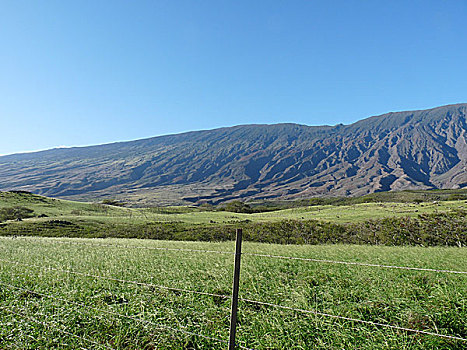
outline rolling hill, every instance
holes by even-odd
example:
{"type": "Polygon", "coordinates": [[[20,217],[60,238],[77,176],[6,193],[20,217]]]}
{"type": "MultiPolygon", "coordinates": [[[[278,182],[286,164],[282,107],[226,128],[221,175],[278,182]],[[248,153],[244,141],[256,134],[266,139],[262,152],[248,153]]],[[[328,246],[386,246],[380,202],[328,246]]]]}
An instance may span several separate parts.
{"type": "Polygon", "coordinates": [[[368,118],[349,125],[323,126],[309,126],[293,124],[246,125],[150,138],[141,140],[86,147],[64,148],[31,153],[0,156],[0,190],[24,190],[43,195],[78,200],[93,200],[105,198],[117,198],[137,205],[198,203],[207,201],[215,203],[232,199],[288,199],[317,196],[355,196],[382,191],[416,189],[446,189],[467,187],[467,145],[466,124],[467,104],[456,104],[427,110],[389,113],[368,118]]]}

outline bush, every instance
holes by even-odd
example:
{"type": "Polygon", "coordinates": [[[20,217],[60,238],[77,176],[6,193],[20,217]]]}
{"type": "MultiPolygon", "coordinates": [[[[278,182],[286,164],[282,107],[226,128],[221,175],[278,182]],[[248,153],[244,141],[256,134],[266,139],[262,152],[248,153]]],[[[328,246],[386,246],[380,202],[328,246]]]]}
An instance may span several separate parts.
{"type": "Polygon", "coordinates": [[[25,218],[33,217],[33,210],[28,208],[19,206],[14,207],[1,208],[0,211],[0,221],[13,220],[21,220],[25,218]]]}
{"type": "Polygon", "coordinates": [[[124,202],[120,202],[116,200],[112,199],[104,199],[101,204],[115,206],[123,207],[127,204],[124,202]]]}
{"type": "Polygon", "coordinates": [[[447,197],[447,201],[465,200],[467,199],[467,194],[457,193],[459,194],[452,194],[447,197]]]}
{"type": "Polygon", "coordinates": [[[252,213],[253,211],[251,207],[247,204],[240,201],[233,201],[225,204],[220,210],[231,212],[240,213],[252,213]]]}

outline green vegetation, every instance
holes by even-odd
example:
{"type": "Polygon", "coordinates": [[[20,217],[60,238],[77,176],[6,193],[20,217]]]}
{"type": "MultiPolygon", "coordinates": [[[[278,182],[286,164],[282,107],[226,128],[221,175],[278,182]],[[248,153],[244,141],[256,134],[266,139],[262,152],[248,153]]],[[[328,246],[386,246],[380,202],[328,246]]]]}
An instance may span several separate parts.
{"type": "Polygon", "coordinates": [[[252,208],[249,204],[236,200],[237,201],[232,201],[225,204],[219,207],[221,208],[218,209],[225,211],[237,213],[246,213],[250,214],[254,212],[252,208]]]}
{"type": "Polygon", "coordinates": [[[27,218],[33,217],[33,210],[31,209],[19,206],[14,206],[16,207],[12,207],[0,208],[0,221],[13,220],[21,220],[27,218]]]}
{"type": "Polygon", "coordinates": [[[123,207],[127,204],[123,202],[122,202],[112,199],[104,199],[102,202],[102,204],[116,206],[123,207]]]}
{"type": "MultiPolygon", "coordinates": [[[[167,326],[224,340],[228,339],[229,311],[230,301],[219,298],[113,281],[51,270],[55,268],[88,274],[226,295],[230,295],[233,255],[144,249],[160,247],[233,251],[234,242],[215,243],[109,239],[101,240],[94,239],[10,238],[2,237],[0,241],[1,256],[0,269],[0,341],[2,348],[43,349],[97,348],[97,346],[57,332],[61,329],[117,349],[225,349],[225,344],[155,326],[167,326]],[[124,314],[153,322],[144,323],[110,314],[104,312],[124,314]],[[55,296],[64,300],[52,299],[32,292],[55,296]],[[31,316],[46,324],[38,324],[26,318],[31,316]],[[9,284],[33,291],[19,290],[5,285],[9,284]],[[24,316],[15,315],[2,308],[12,309],[24,316]]],[[[467,305],[466,301],[467,279],[464,275],[285,260],[244,255],[242,259],[240,297],[298,308],[466,338],[467,305]]],[[[239,311],[238,339],[242,345],[257,349],[466,349],[464,342],[335,319],[240,302],[239,311]]],[[[467,271],[466,248],[440,248],[327,245],[286,246],[245,242],[244,252],[305,257],[323,259],[467,271]]]]}
{"type": "Polygon", "coordinates": [[[211,241],[223,241],[232,240],[235,228],[241,226],[244,230],[246,240],[267,243],[308,244],[344,243],[359,244],[408,245],[431,246],[435,245],[462,246],[467,245],[467,205],[465,200],[447,201],[435,201],[415,203],[390,202],[358,203],[343,205],[318,205],[270,211],[255,212],[255,206],[237,202],[225,205],[222,212],[211,206],[195,207],[175,207],[129,208],[105,204],[86,203],[58,200],[25,193],[2,192],[0,196],[0,213],[20,207],[36,216],[15,222],[15,215],[9,217],[9,221],[0,222],[0,235],[33,235],[57,237],[102,237],[142,238],[174,240],[211,241]],[[250,215],[244,211],[251,211],[250,215]]]}

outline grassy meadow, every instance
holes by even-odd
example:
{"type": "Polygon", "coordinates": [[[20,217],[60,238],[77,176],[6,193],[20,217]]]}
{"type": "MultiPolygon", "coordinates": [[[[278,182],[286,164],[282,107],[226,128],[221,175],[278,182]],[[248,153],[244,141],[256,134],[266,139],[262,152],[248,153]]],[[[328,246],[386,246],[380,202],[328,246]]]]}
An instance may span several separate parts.
{"type": "Polygon", "coordinates": [[[365,198],[326,200],[321,200],[324,204],[305,205],[301,203],[282,204],[272,208],[264,205],[252,208],[240,205],[240,211],[247,209],[252,212],[238,212],[236,207],[229,211],[222,207],[205,207],[201,206],[133,208],[97,203],[83,203],[49,198],[26,193],[0,192],[0,236],[29,235],[33,236],[107,238],[111,237],[128,238],[144,238],[164,240],[219,241],[233,240],[236,227],[243,227],[246,240],[266,243],[311,244],[346,243],[353,244],[443,246],[467,246],[467,204],[463,193],[460,200],[452,194],[439,201],[427,200],[439,197],[432,194],[423,201],[418,197],[409,197],[414,201],[407,201],[407,193],[401,193],[388,198],[380,194],[365,198]],[[15,220],[15,215],[22,215],[20,220],[15,220]],[[2,219],[2,212],[8,214],[2,219]],[[24,211],[18,214],[14,211],[24,211]]]}
{"type": "MultiPolygon", "coordinates": [[[[195,333],[227,341],[228,335],[230,300],[222,298],[167,290],[153,286],[138,285],[56,271],[55,269],[224,295],[231,294],[233,255],[224,254],[146,249],[158,247],[213,250],[233,252],[234,242],[187,242],[115,239],[86,239],[19,237],[0,237],[0,342],[2,349],[57,349],[100,348],[96,343],[115,349],[225,349],[227,344],[186,333],[195,333]],[[65,331],[95,342],[91,343],[57,331],[65,331]]],[[[244,255],[242,261],[240,297],[292,307],[467,338],[467,276],[424,271],[412,271],[287,260],[244,255]]],[[[239,309],[238,341],[241,345],[256,349],[465,349],[465,342],[440,338],[331,318],[240,302],[239,309]]],[[[243,252],[262,253],[381,264],[467,271],[467,248],[445,247],[398,247],[351,245],[281,245],[244,242],[243,252]]]]}
{"type": "Polygon", "coordinates": [[[345,205],[317,205],[254,213],[240,213],[224,211],[207,210],[201,207],[192,206],[176,207],[134,208],[121,207],[97,203],[87,203],[48,198],[29,194],[6,192],[0,192],[0,208],[15,206],[23,206],[34,210],[36,217],[29,219],[30,221],[41,222],[56,218],[64,220],[86,220],[107,223],[122,222],[135,223],[154,222],[194,224],[224,224],[241,223],[246,221],[255,223],[274,222],[285,220],[317,220],[335,223],[351,223],[364,221],[370,218],[377,219],[391,217],[415,217],[421,214],[443,213],[461,209],[467,209],[467,200],[434,201],[413,203],[389,202],[360,203],[345,205]]]}

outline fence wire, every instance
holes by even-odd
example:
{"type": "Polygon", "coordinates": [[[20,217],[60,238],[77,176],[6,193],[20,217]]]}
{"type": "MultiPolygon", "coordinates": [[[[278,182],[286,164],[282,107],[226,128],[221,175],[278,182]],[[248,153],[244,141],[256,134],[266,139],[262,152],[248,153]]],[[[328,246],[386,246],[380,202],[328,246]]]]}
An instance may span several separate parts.
{"type": "Polygon", "coordinates": [[[265,306],[273,307],[297,312],[322,316],[344,320],[361,323],[400,330],[410,332],[428,335],[450,339],[455,340],[466,341],[467,343],[467,338],[463,338],[455,336],[442,334],[431,332],[413,329],[392,325],[369,321],[353,318],[325,313],[313,310],[309,310],[296,308],[265,302],[243,298],[239,298],[241,301],[254,304],[265,306]]]}
{"type": "MultiPolygon", "coordinates": [[[[330,314],[318,311],[290,307],[277,304],[244,298],[239,298],[238,300],[248,303],[282,309],[291,311],[343,320],[370,325],[377,327],[383,327],[408,332],[467,342],[467,338],[414,329],[393,325],[330,314]]],[[[467,275],[467,271],[461,271],[403,266],[366,263],[331,260],[277,255],[245,252],[241,255],[279,259],[283,259],[321,263],[337,264],[370,267],[405,270],[420,271],[455,274],[462,275],[467,275]]],[[[60,272],[84,276],[92,278],[101,279],[149,287],[181,292],[217,297],[227,299],[232,297],[225,295],[191,290],[187,289],[164,286],[141,282],[96,275],[69,270],[31,264],[26,264],[14,261],[3,259],[0,260],[7,263],[20,265],[28,267],[35,267],[60,272]]],[[[74,304],[79,306],[93,309],[99,312],[130,319],[140,322],[154,325],[160,329],[167,329],[172,331],[179,332],[189,335],[201,337],[216,342],[228,343],[226,340],[210,337],[185,330],[157,324],[151,321],[132,316],[120,314],[113,311],[109,311],[93,308],[84,304],[33,291],[1,282],[0,284],[64,302],[74,304]]],[[[101,244],[55,240],[51,240],[52,243],[64,243],[102,247],[130,248],[156,250],[191,252],[207,253],[230,254],[234,256],[235,252],[195,249],[173,248],[139,246],[116,244],[101,244]]],[[[242,349],[254,350],[241,345],[237,346],[242,349]]]]}
{"type": "MultiPolygon", "coordinates": [[[[431,332],[413,329],[370,321],[325,313],[319,311],[296,308],[245,298],[239,298],[238,300],[248,303],[253,304],[272,307],[292,311],[344,320],[360,323],[389,328],[416,333],[434,336],[456,340],[467,341],[467,339],[455,336],[447,335],[431,332]]],[[[230,296],[218,294],[201,292],[185,289],[181,289],[130,281],[80,273],[76,273],[77,274],[95,278],[99,278],[108,279],[120,282],[131,283],[144,286],[155,287],[183,292],[193,293],[217,297],[228,299],[230,296]]],[[[63,302],[67,302],[73,304],[83,307],[88,307],[84,304],[75,302],[33,291],[0,282],[0,284],[19,289],[32,293],[55,299],[63,302]]],[[[145,320],[131,316],[121,314],[110,311],[101,310],[93,308],[95,310],[105,313],[109,313],[120,317],[124,317],[141,322],[145,322],[153,324],[151,321],[145,320]]],[[[198,334],[189,332],[188,334],[202,337],[207,339],[225,342],[224,340],[208,337],[198,334]]],[[[43,267],[45,269],[50,269],[73,274],[74,271],[43,267]]],[[[162,328],[167,328],[171,330],[186,333],[187,331],[176,329],[166,326],[162,326],[162,328]]],[[[6,261],[15,264],[29,266],[29,265],[16,262],[6,261]]],[[[249,348],[239,346],[242,348],[247,349],[249,348]]],[[[0,261],[5,261],[4,259],[0,259],[0,261]]],[[[33,266],[40,267],[38,265],[33,266]]]]}
{"type": "MultiPolygon", "coordinates": [[[[129,315],[126,315],[113,311],[99,309],[86,304],[74,301],[69,300],[48,294],[38,292],[25,288],[6,283],[0,281],[0,285],[4,286],[11,289],[15,289],[30,293],[51,299],[74,305],[110,315],[122,318],[125,318],[142,323],[150,324],[154,326],[158,329],[164,329],[182,333],[188,335],[195,336],[209,340],[228,344],[227,340],[212,337],[189,331],[184,329],[176,328],[165,325],[159,324],[152,321],[129,315]]],[[[237,347],[247,350],[256,350],[241,345],[237,345],[237,347]]]]}
{"type": "Polygon", "coordinates": [[[231,298],[231,296],[199,291],[192,290],[181,288],[171,287],[149,283],[140,282],[136,281],[128,280],[105,276],[103,276],[86,273],[65,269],[61,269],[47,266],[43,266],[34,264],[27,264],[15,261],[12,261],[0,258],[0,261],[3,262],[21,266],[39,268],[44,270],[48,270],[82,276],[92,278],[113,281],[123,283],[131,284],[153,288],[168,290],[172,291],[189,293],[208,296],[217,297],[226,299],[231,298]]]}
{"type": "Polygon", "coordinates": [[[272,258],[293,260],[323,263],[351,265],[370,267],[386,268],[391,269],[412,270],[419,271],[436,272],[440,273],[463,274],[467,274],[467,272],[463,271],[448,270],[427,268],[413,267],[390,265],[375,264],[355,262],[339,261],[323,259],[308,258],[298,257],[285,256],[265,254],[255,253],[242,253],[242,255],[247,255],[252,256],[272,258]]]}
{"type": "MultiPolygon", "coordinates": [[[[102,348],[111,350],[115,350],[115,349],[109,346],[97,342],[88,338],[80,336],[59,328],[53,328],[58,331],[60,331],[59,332],[67,335],[81,340],[98,346],[102,348]]],[[[38,324],[44,325],[42,326],[46,327],[50,327],[50,324],[47,323],[36,319],[32,317],[3,306],[0,306],[0,310],[3,310],[38,324]]],[[[47,316],[43,314],[39,315],[45,316],[47,316]]]]}

